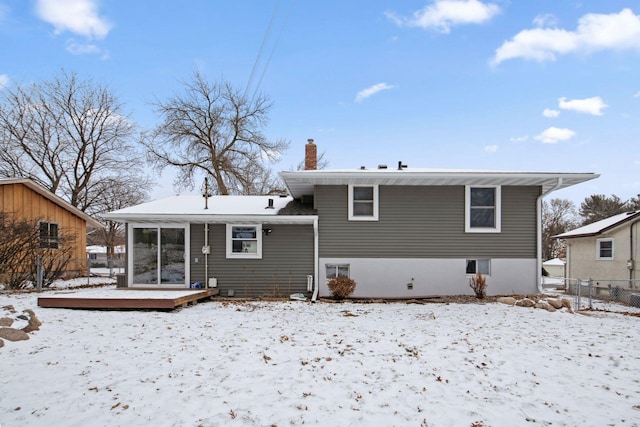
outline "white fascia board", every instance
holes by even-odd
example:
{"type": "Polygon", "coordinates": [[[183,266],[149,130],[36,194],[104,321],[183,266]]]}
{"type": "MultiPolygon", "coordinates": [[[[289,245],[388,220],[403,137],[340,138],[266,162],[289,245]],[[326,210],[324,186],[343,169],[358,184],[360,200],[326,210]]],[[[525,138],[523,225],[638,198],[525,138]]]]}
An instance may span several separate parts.
{"type": "Polygon", "coordinates": [[[131,214],[123,215],[111,214],[108,219],[120,222],[164,222],[197,223],[229,223],[252,224],[258,223],[281,224],[313,224],[314,220],[318,218],[317,215],[188,215],[144,214],[131,214]]]}

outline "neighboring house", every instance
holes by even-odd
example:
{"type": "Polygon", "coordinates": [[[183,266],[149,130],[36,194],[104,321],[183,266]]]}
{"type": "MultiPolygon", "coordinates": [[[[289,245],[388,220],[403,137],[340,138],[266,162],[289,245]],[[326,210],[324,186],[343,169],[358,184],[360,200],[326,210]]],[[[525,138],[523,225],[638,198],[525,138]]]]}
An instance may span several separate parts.
{"type": "Polygon", "coordinates": [[[109,258],[107,254],[107,247],[99,245],[91,245],[86,247],[87,256],[90,263],[90,267],[94,268],[103,267],[108,267],[112,266],[116,267],[120,267],[124,260],[126,253],[126,249],[125,245],[118,245],[114,247],[114,253],[109,258]]]}
{"type": "Polygon", "coordinates": [[[86,273],[87,266],[86,259],[86,236],[88,228],[103,228],[102,224],[54,194],[29,179],[16,178],[12,179],[0,179],[0,212],[6,215],[13,215],[16,220],[23,219],[33,221],[38,223],[40,242],[41,248],[49,250],[53,257],[59,248],[60,239],[64,236],[70,239],[70,244],[73,248],[70,255],[73,260],[67,267],[66,276],[72,276],[86,273]]]}
{"type": "Polygon", "coordinates": [[[562,259],[558,258],[553,258],[542,263],[543,268],[544,268],[550,277],[562,278],[565,277],[565,266],[566,262],[562,259]]]}
{"type": "Polygon", "coordinates": [[[565,241],[567,249],[567,266],[566,271],[567,277],[582,280],[592,279],[606,282],[613,281],[622,286],[625,281],[635,281],[635,287],[638,287],[640,277],[637,259],[640,248],[638,236],[640,219],[640,211],[619,214],[578,228],[555,236],[565,241]]]}
{"type": "Polygon", "coordinates": [[[287,197],[251,196],[178,196],[112,212],[106,218],[127,223],[128,266],[127,279],[128,286],[186,286],[195,282],[217,284],[221,295],[249,296],[280,295],[305,291],[314,285],[321,296],[330,296],[327,280],[338,275],[350,276],[358,283],[353,297],[374,298],[408,298],[472,293],[468,280],[479,271],[487,277],[488,294],[536,293],[541,280],[541,199],[550,192],[596,178],[593,173],[569,173],[431,170],[411,169],[400,163],[397,169],[386,168],[343,170],[316,170],[316,147],[311,140],[306,147],[304,171],[281,172],[281,176],[289,192],[287,197]]]}

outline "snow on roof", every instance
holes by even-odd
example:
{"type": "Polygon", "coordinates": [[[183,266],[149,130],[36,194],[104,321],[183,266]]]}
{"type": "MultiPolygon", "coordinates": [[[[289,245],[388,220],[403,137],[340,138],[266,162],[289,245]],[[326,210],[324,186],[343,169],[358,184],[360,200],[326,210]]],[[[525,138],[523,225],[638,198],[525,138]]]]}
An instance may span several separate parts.
{"type": "Polygon", "coordinates": [[[640,216],[640,211],[635,211],[618,214],[610,217],[572,230],[555,236],[557,238],[570,238],[591,236],[596,235],[622,224],[630,220],[640,216]]]}
{"type": "Polygon", "coordinates": [[[551,259],[544,262],[543,263],[544,266],[563,266],[565,265],[565,261],[559,258],[553,258],[555,259],[551,259]]]}
{"type": "Polygon", "coordinates": [[[293,200],[292,197],[270,196],[249,196],[245,195],[229,196],[222,196],[218,195],[209,197],[205,204],[205,198],[201,195],[179,195],[148,202],[108,213],[105,218],[114,220],[127,221],[169,221],[173,220],[198,222],[243,220],[252,217],[271,218],[272,221],[281,222],[289,221],[296,222],[307,222],[310,220],[301,216],[296,221],[289,218],[278,217],[278,212],[293,200]]]}

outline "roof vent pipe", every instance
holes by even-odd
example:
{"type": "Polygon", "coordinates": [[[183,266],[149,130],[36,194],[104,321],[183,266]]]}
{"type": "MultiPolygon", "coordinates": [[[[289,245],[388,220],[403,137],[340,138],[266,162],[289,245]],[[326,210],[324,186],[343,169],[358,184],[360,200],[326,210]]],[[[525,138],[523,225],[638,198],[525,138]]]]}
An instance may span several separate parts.
{"type": "Polygon", "coordinates": [[[379,166],[378,164],[378,169],[387,169],[387,165],[381,164],[379,166]]]}
{"type": "Polygon", "coordinates": [[[407,168],[407,165],[402,163],[402,161],[399,161],[398,164],[398,170],[402,170],[407,168]]]}
{"type": "Polygon", "coordinates": [[[274,199],[270,198],[268,200],[268,206],[264,209],[274,209],[274,199]]]}

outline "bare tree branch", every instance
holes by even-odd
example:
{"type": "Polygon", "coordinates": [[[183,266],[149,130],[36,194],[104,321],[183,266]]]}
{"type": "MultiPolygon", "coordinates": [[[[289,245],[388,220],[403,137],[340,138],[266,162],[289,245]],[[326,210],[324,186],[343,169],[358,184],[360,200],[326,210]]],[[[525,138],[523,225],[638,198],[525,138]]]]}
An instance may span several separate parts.
{"type": "Polygon", "coordinates": [[[93,213],[93,206],[99,204],[103,180],[128,177],[141,189],[148,188],[148,182],[139,166],[142,161],[133,144],[135,126],[122,111],[123,107],[108,88],[89,80],[81,81],[76,74],[63,71],[52,80],[4,89],[0,95],[0,176],[30,178],[83,211],[93,213]],[[121,171],[128,171],[126,175],[121,171]]]}
{"type": "Polygon", "coordinates": [[[267,165],[279,157],[282,152],[288,148],[289,143],[283,140],[269,141],[262,132],[268,121],[268,113],[272,105],[266,97],[262,96],[249,100],[227,82],[210,83],[196,71],[190,81],[184,82],[184,93],[175,95],[164,102],[158,101],[154,104],[156,111],[162,118],[161,124],[142,138],[142,144],[147,148],[148,157],[159,171],[169,166],[178,169],[175,185],[182,189],[193,188],[195,179],[209,175],[213,178],[214,193],[223,194],[269,194],[277,183],[267,165]]]}

